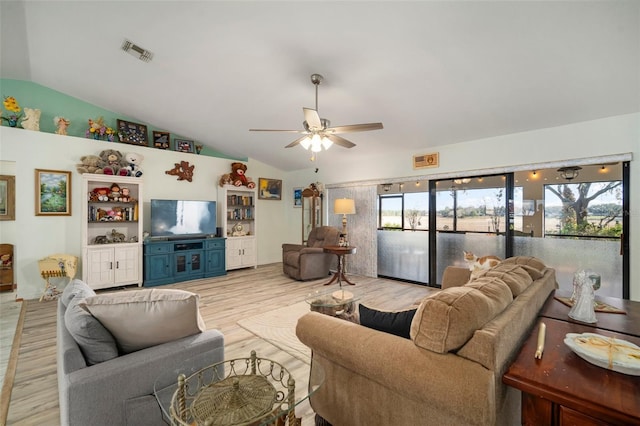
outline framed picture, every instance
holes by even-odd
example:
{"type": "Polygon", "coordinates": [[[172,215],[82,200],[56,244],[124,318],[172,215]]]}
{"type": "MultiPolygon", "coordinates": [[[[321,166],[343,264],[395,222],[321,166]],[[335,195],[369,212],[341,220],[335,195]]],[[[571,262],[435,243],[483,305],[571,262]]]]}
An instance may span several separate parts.
{"type": "Polygon", "coordinates": [[[125,121],[126,120],[117,119],[117,129],[119,141],[125,143],[143,146],[148,146],[148,138],[147,127],[146,125],[125,121]]]}
{"type": "Polygon", "coordinates": [[[162,149],[168,149],[170,145],[170,133],[168,132],[153,131],[152,133],[153,141],[153,145],[155,148],[162,149]]]}
{"type": "Polygon", "coordinates": [[[188,153],[193,153],[194,151],[194,141],[190,140],[176,139],[174,140],[175,146],[175,151],[183,152],[188,153]]]}
{"type": "Polygon", "coordinates": [[[281,200],[282,190],[282,180],[273,179],[265,178],[259,178],[258,193],[258,198],[268,200],[281,200]]]}
{"type": "Polygon", "coordinates": [[[302,206],[302,192],[303,188],[294,188],[293,191],[294,207],[297,208],[301,208],[302,206]]]}
{"type": "Polygon", "coordinates": [[[36,216],[71,216],[71,172],[67,171],[63,171],[35,169],[35,212],[36,216]]]}
{"type": "Polygon", "coordinates": [[[0,220],[7,220],[5,221],[15,220],[15,176],[4,175],[0,175],[0,220]]]}

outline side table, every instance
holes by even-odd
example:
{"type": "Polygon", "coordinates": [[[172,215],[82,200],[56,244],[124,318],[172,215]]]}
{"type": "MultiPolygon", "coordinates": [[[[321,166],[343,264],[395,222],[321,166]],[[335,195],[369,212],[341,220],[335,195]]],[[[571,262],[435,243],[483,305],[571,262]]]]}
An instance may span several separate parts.
{"type": "MultiPolygon", "coordinates": [[[[617,330],[611,330],[597,327],[600,322],[611,328],[617,328],[612,324],[616,319],[601,319],[605,315],[621,315],[619,314],[598,314],[598,323],[591,325],[570,321],[568,317],[561,319],[550,317],[554,315],[560,317],[554,303],[562,304],[553,298],[552,294],[540,314],[538,320],[546,324],[545,348],[541,359],[533,358],[537,348],[538,326],[534,328],[524,343],[517,357],[502,378],[504,383],[522,391],[522,424],[535,426],[575,424],[586,425],[617,425],[640,424],[640,378],[612,371],[592,364],[581,358],[565,345],[564,340],[567,333],[583,333],[588,332],[625,340],[640,346],[640,337],[628,334],[624,325],[617,330]]],[[[636,315],[640,310],[640,303],[632,302],[623,304],[627,314],[636,315]]],[[[623,307],[612,301],[612,305],[623,307]]]]}
{"type": "Polygon", "coordinates": [[[347,279],[344,273],[344,259],[345,255],[350,254],[356,253],[356,247],[349,246],[345,247],[341,246],[326,246],[322,248],[324,252],[334,254],[338,257],[338,262],[337,269],[334,275],[330,281],[323,285],[329,285],[337,280],[341,287],[343,279],[347,283],[351,285],[356,285],[347,279]]]}

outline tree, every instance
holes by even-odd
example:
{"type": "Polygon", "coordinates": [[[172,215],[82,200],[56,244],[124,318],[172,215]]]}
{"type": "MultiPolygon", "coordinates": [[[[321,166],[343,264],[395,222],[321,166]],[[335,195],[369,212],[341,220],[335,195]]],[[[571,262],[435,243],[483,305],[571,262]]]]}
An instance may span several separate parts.
{"type": "Polygon", "coordinates": [[[604,187],[595,190],[593,194],[589,194],[592,187],[593,183],[588,182],[576,184],[559,184],[556,189],[552,186],[548,186],[547,189],[557,196],[563,202],[563,225],[565,225],[565,215],[569,215],[575,217],[575,223],[578,230],[586,228],[588,224],[587,220],[589,203],[604,193],[612,191],[622,185],[622,181],[607,182],[604,187]],[[570,186],[577,185],[577,199],[570,186]]]}
{"type": "Polygon", "coordinates": [[[410,209],[405,211],[405,218],[408,223],[411,230],[416,230],[417,227],[422,217],[419,210],[415,209],[410,209]]]}

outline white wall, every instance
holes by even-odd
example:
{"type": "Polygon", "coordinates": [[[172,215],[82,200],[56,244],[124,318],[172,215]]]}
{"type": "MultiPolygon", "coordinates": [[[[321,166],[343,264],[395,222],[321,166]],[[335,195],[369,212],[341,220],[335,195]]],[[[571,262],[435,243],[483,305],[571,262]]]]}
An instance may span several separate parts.
{"type": "MultiPolygon", "coordinates": [[[[149,222],[149,199],[154,198],[170,198],[210,200],[217,200],[217,188],[220,175],[231,171],[229,160],[135,146],[12,128],[2,126],[0,130],[0,168],[4,174],[16,175],[16,221],[0,221],[0,242],[15,244],[16,281],[18,285],[18,297],[26,299],[39,298],[45,282],[40,278],[37,261],[52,253],[67,253],[81,256],[81,209],[86,207],[81,204],[81,175],[75,170],[81,155],[98,154],[104,149],[116,149],[124,153],[134,151],[145,156],[142,164],[144,188],[144,205],[146,209],[143,218],[144,224],[149,222]],[[72,170],[72,216],[35,216],[35,169],[72,170]],[[186,161],[195,166],[193,182],[178,181],[176,176],[166,175],[165,171],[173,168],[175,162],[186,161]]],[[[287,224],[283,220],[284,202],[257,200],[260,217],[258,227],[258,264],[280,262],[282,238],[287,224]]],[[[247,174],[257,182],[259,177],[283,179],[283,172],[256,161],[249,160],[247,174]]]]}
{"type": "MultiPolygon", "coordinates": [[[[640,195],[640,163],[640,114],[636,113],[603,119],[478,140],[440,147],[427,147],[420,152],[398,151],[396,158],[382,157],[375,164],[345,163],[336,162],[323,164],[317,176],[310,169],[287,174],[287,181],[290,186],[303,186],[316,179],[329,186],[376,182],[382,183],[392,178],[411,177],[407,181],[421,177],[426,179],[454,175],[473,175],[475,171],[497,169],[516,170],[522,166],[553,162],[564,162],[575,159],[632,153],[631,170],[631,259],[638,258],[640,251],[640,195]],[[439,151],[440,163],[439,168],[412,170],[413,155],[430,153],[439,151]]],[[[630,299],[640,301],[640,262],[631,262],[630,283],[630,299]]],[[[300,228],[299,218],[294,214],[287,219],[296,230],[300,228]]],[[[336,215],[329,214],[329,219],[336,215]]]]}
{"type": "MultiPolygon", "coordinates": [[[[60,252],[81,254],[80,194],[79,175],[75,167],[81,155],[96,154],[106,148],[140,152],[145,156],[144,166],[145,199],[174,197],[217,200],[217,183],[220,175],[230,171],[230,160],[111,143],[3,127],[0,131],[0,161],[3,169],[16,171],[16,221],[0,221],[0,242],[15,244],[18,291],[18,297],[30,299],[39,297],[43,283],[38,274],[37,260],[49,254],[60,252]],[[73,171],[73,215],[69,217],[43,217],[34,215],[34,172],[35,168],[73,171]],[[193,183],[181,182],[164,173],[181,159],[196,165],[193,183]]],[[[640,253],[640,196],[634,196],[640,187],[640,113],[621,116],[434,148],[426,146],[421,152],[399,151],[395,158],[381,158],[377,164],[323,164],[317,174],[314,168],[286,173],[251,159],[247,163],[247,175],[257,181],[259,177],[283,179],[282,201],[259,200],[258,264],[281,262],[281,243],[301,241],[301,209],[293,207],[293,187],[305,187],[317,181],[330,185],[421,176],[426,178],[448,174],[468,174],[472,171],[627,153],[632,153],[634,158],[631,164],[631,188],[635,189],[631,197],[631,248],[632,258],[640,253]],[[440,167],[434,169],[412,170],[412,156],[435,151],[440,152],[440,167]]],[[[631,262],[631,300],[640,300],[640,262],[631,262]]],[[[331,212],[325,208],[325,223],[339,223],[331,212]]]]}

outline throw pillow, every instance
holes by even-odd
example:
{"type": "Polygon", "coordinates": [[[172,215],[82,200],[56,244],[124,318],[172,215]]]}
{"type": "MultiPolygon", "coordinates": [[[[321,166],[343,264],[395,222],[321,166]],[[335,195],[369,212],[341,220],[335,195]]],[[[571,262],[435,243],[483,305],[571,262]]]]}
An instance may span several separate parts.
{"type": "Polygon", "coordinates": [[[78,279],[74,279],[66,286],[61,296],[60,295],[60,300],[64,306],[68,307],[69,303],[72,299],[78,295],[82,298],[84,298],[96,295],[95,291],[89,287],[86,283],[78,279]]]}
{"type": "Polygon", "coordinates": [[[72,299],[68,304],[64,317],[65,327],[79,346],[87,365],[93,365],[118,357],[118,351],[114,337],[109,332],[99,321],[81,307],[81,303],[84,301],[84,297],[79,296],[72,299]]]}
{"type": "Polygon", "coordinates": [[[359,308],[360,324],[369,328],[406,338],[410,338],[410,330],[411,324],[417,309],[413,309],[393,312],[383,311],[379,311],[360,304],[359,308]]]}
{"type": "Polygon", "coordinates": [[[206,331],[206,327],[199,311],[199,295],[182,290],[170,289],[145,289],[101,294],[85,299],[83,306],[105,326],[114,336],[118,346],[123,353],[128,353],[206,331]]]}

